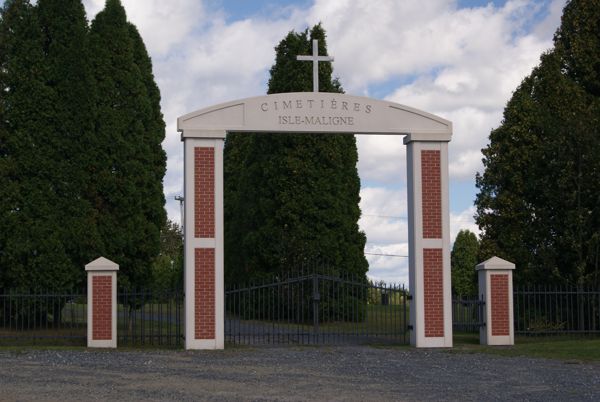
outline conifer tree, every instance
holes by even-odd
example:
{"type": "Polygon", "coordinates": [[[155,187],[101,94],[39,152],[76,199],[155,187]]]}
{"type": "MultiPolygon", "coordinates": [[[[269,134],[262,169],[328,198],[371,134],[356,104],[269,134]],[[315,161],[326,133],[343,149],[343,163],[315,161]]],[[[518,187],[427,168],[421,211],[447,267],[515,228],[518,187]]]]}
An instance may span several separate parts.
{"type": "Polygon", "coordinates": [[[460,230],[455,240],[451,254],[451,263],[452,291],[454,295],[465,296],[472,296],[477,295],[477,276],[475,267],[478,262],[479,243],[476,235],[472,232],[468,230],[460,230]]]}
{"type": "MultiPolygon", "coordinates": [[[[336,135],[329,136],[282,134],[234,134],[227,137],[225,149],[225,198],[226,276],[228,281],[241,281],[267,274],[271,275],[301,268],[302,264],[324,263],[339,273],[350,273],[364,277],[368,267],[364,255],[365,235],[358,229],[360,183],[356,167],[358,155],[354,136],[336,135]]],[[[297,62],[296,55],[312,53],[312,39],[319,39],[319,54],[327,54],[325,31],[318,25],[301,33],[290,32],[276,48],[276,61],[271,70],[268,93],[312,91],[312,66],[308,63],[297,62]]],[[[319,83],[321,92],[342,92],[339,82],[331,79],[332,69],[330,63],[319,63],[319,83]]]]}
{"type": "Polygon", "coordinates": [[[159,239],[160,231],[165,219],[162,179],[165,167],[164,153],[159,145],[164,135],[164,124],[158,110],[158,91],[149,94],[155,87],[151,74],[151,67],[139,35],[135,35],[131,25],[127,22],[125,11],[119,0],[108,0],[104,9],[95,18],[91,27],[90,43],[93,72],[96,83],[98,121],[96,127],[96,146],[93,169],[95,173],[92,186],[95,192],[92,196],[99,214],[98,226],[104,246],[104,254],[122,266],[122,284],[132,286],[145,286],[150,279],[151,262],[159,253],[160,244],[159,239]]]}
{"type": "Polygon", "coordinates": [[[55,180],[55,171],[63,168],[58,141],[49,125],[49,117],[53,115],[57,95],[54,89],[48,85],[49,67],[46,63],[43,47],[44,42],[36,10],[27,0],[10,0],[5,3],[2,12],[0,39],[2,50],[1,87],[2,130],[4,134],[2,170],[0,174],[2,203],[0,226],[0,268],[5,286],[24,289],[67,289],[76,284],[80,269],[76,272],[63,236],[62,227],[66,213],[60,209],[63,198],[64,183],[55,180]]]}
{"type": "Polygon", "coordinates": [[[153,230],[162,230],[167,221],[166,212],[164,208],[165,201],[163,189],[163,179],[166,172],[166,154],[161,145],[165,137],[165,125],[160,105],[161,99],[160,90],[155,82],[152,67],[152,63],[142,39],[137,29],[133,24],[129,24],[130,37],[133,41],[134,61],[140,71],[142,82],[145,88],[151,110],[147,117],[143,122],[145,131],[143,142],[144,149],[140,154],[145,165],[146,185],[138,191],[144,191],[145,202],[143,206],[146,219],[154,225],[153,230]]]}
{"type": "Polygon", "coordinates": [[[55,96],[47,123],[48,128],[52,133],[50,141],[54,154],[56,167],[53,172],[53,179],[61,201],[54,206],[63,214],[60,224],[62,241],[72,262],[74,272],[83,280],[85,276],[81,268],[93,259],[97,258],[102,247],[96,228],[97,214],[86,196],[86,187],[90,182],[91,171],[90,160],[90,151],[93,141],[96,120],[94,83],[92,77],[88,46],[89,32],[84,8],[80,0],[38,0],[37,9],[42,38],[44,62],[46,66],[46,85],[51,88],[55,96]]]}

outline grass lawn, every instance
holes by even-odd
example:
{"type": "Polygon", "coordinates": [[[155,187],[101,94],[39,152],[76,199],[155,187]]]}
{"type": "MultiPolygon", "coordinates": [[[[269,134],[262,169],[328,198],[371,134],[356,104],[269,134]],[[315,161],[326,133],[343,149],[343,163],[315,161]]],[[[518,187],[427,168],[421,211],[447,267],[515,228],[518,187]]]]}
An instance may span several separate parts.
{"type": "Polygon", "coordinates": [[[485,346],[479,345],[479,338],[478,334],[454,334],[454,348],[450,351],[453,353],[485,353],[503,356],[524,356],[540,358],[558,359],[573,363],[580,362],[600,362],[600,338],[588,338],[567,336],[545,337],[516,337],[514,346],[485,346]]]}

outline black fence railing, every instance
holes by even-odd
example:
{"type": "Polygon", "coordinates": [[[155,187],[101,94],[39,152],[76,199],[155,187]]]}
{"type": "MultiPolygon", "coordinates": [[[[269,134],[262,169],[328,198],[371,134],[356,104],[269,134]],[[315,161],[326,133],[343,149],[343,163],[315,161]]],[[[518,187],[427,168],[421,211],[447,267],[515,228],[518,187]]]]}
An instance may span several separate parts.
{"type": "MultiPolygon", "coordinates": [[[[5,291],[0,294],[0,345],[25,345],[32,344],[85,346],[87,337],[87,290],[71,292],[57,292],[5,291]]],[[[117,297],[117,328],[118,346],[158,346],[179,347],[183,345],[183,292],[179,290],[153,291],[139,291],[119,290],[117,297]]]]}
{"type": "Polygon", "coordinates": [[[526,335],[580,334],[587,335],[600,334],[600,290],[588,287],[542,286],[525,286],[514,288],[514,312],[515,334],[526,335]]]}
{"type": "Polygon", "coordinates": [[[12,345],[38,343],[66,344],[73,345],[85,345],[86,341],[87,325],[86,294],[85,290],[66,292],[11,290],[0,293],[0,344],[8,344],[12,345]]]}
{"type": "Polygon", "coordinates": [[[408,313],[409,307],[406,289],[403,286],[369,282],[365,277],[361,279],[314,273],[301,273],[283,278],[277,278],[273,281],[229,288],[225,293],[226,302],[225,340],[237,344],[278,344],[282,343],[303,344],[333,344],[379,342],[384,343],[405,343],[409,342],[408,323],[408,313]]]}
{"type": "Polygon", "coordinates": [[[481,300],[476,297],[453,297],[452,304],[452,309],[453,331],[457,332],[478,333],[480,327],[484,325],[485,321],[485,301],[481,300]]]}
{"type": "Polygon", "coordinates": [[[118,302],[117,321],[117,330],[118,344],[122,346],[161,346],[178,347],[183,346],[184,296],[182,290],[138,291],[129,291],[121,290],[117,295],[118,302]]]}
{"type": "MultiPolygon", "coordinates": [[[[588,287],[542,286],[523,286],[515,287],[513,291],[513,305],[515,334],[528,336],[537,335],[596,335],[600,334],[600,290],[588,287]]],[[[453,329],[458,332],[478,332],[480,327],[485,325],[484,302],[475,298],[464,298],[453,297],[453,329]]]]}
{"type": "MultiPolygon", "coordinates": [[[[401,285],[391,285],[326,274],[304,273],[267,282],[233,287],[225,291],[226,303],[225,337],[228,342],[239,344],[278,343],[311,344],[389,342],[409,343],[409,299],[407,290],[401,285]]],[[[87,294],[85,290],[66,292],[36,292],[11,290],[0,292],[0,345],[38,344],[53,345],[85,345],[87,333],[87,294]]],[[[553,286],[530,286],[514,288],[514,315],[515,335],[554,335],[569,334],[600,335],[600,289],[553,286]]],[[[183,290],[151,291],[120,291],[118,293],[117,333],[119,346],[140,346],[179,347],[183,346],[184,308],[183,290]]],[[[477,332],[484,323],[484,303],[476,298],[454,298],[452,303],[454,332],[477,332]]]]}

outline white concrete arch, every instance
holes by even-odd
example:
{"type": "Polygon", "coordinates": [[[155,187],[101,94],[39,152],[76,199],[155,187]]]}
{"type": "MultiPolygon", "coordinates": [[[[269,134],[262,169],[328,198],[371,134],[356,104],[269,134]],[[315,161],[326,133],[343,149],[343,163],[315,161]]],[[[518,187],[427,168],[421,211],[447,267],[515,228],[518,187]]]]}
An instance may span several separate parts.
{"type": "Polygon", "coordinates": [[[184,223],[185,239],[186,349],[215,349],[224,348],[223,212],[223,142],[228,132],[245,132],[343,134],[403,135],[407,146],[409,230],[409,286],[412,298],[410,318],[411,322],[411,344],[420,347],[452,347],[449,210],[448,195],[448,144],[452,135],[452,123],[435,115],[396,103],[362,97],[333,93],[304,92],[267,95],[233,101],[201,109],[178,118],[178,128],[184,141],[185,169],[184,175],[185,219],[184,223]]]}
{"type": "Polygon", "coordinates": [[[449,141],[452,134],[452,122],[426,112],[396,103],[368,98],[343,94],[302,92],[267,95],[237,100],[201,109],[178,118],[178,130],[183,133],[183,137],[194,137],[196,131],[259,132],[333,133],[362,134],[421,135],[437,141],[449,141]]]}

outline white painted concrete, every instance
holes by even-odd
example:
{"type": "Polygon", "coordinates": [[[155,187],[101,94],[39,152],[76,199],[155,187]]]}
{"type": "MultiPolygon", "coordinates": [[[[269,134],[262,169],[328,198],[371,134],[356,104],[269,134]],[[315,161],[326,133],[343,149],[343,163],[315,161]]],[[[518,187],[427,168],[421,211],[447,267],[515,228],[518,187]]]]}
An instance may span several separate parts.
{"type": "Polygon", "coordinates": [[[410,315],[413,327],[411,343],[418,347],[452,347],[452,339],[448,181],[448,143],[452,135],[452,123],[435,115],[406,106],[390,102],[342,94],[304,92],[268,95],[232,101],[202,109],[179,117],[178,124],[185,150],[185,235],[186,349],[223,348],[224,320],[222,160],[222,144],[227,132],[313,133],[374,134],[405,135],[405,142],[408,146],[409,230],[409,285],[413,298],[410,315]],[[215,248],[217,333],[215,341],[198,341],[194,339],[194,250],[198,247],[215,248]],[[194,177],[193,148],[199,146],[215,146],[215,206],[215,239],[195,239],[194,234],[194,177]],[[420,153],[421,149],[435,149],[441,152],[442,218],[442,239],[423,239],[422,230],[421,185],[421,166],[420,153]],[[424,337],[423,274],[423,248],[442,248],[443,258],[444,337],[428,338],[424,337]]]}
{"type": "Polygon", "coordinates": [[[178,118],[178,129],[184,138],[201,138],[220,137],[222,132],[266,132],[279,133],[286,132],[309,133],[381,134],[400,135],[410,135],[412,140],[431,141],[449,141],[452,134],[452,122],[432,114],[400,104],[367,98],[342,94],[301,92],[268,95],[238,100],[213,106],[190,113],[178,118]]]}
{"type": "Polygon", "coordinates": [[[224,349],[224,233],[223,210],[223,149],[225,132],[212,130],[207,132],[203,131],[195,131],[196,135],[207,137],[189,138],[184,142],[184,188],[185,210],[184,237],[185,241],[184,256],[185,318],[184,328],[186,349],[224,349]],[[215,340],[210,340],[195,339],[195,248],[213,248],[215,252],[215,340]],[[215,197],[215,238],[195,238],[195,208],[194,151],[195,147],[206,147],[214,149],[215,197]]]}

